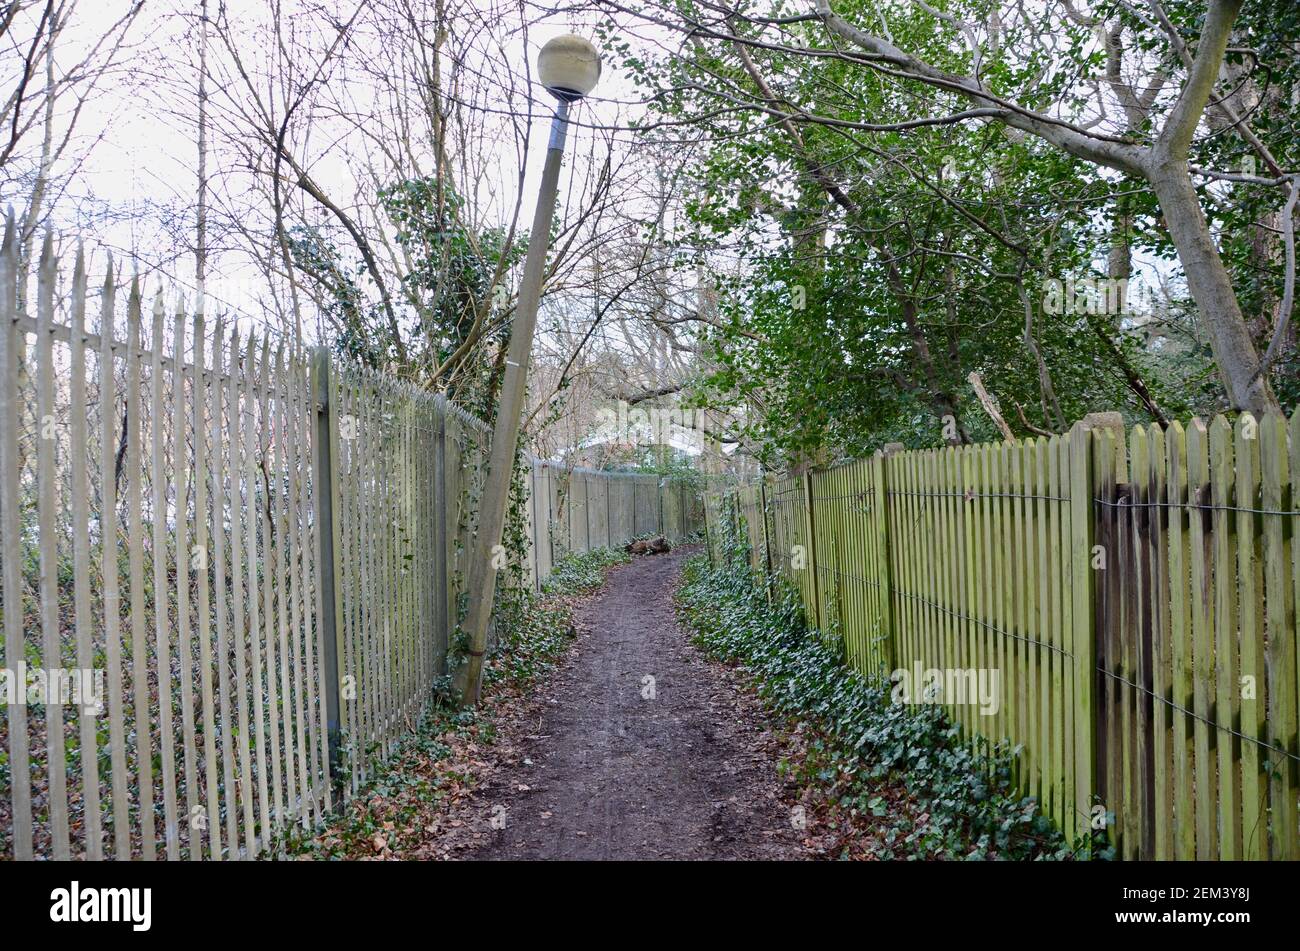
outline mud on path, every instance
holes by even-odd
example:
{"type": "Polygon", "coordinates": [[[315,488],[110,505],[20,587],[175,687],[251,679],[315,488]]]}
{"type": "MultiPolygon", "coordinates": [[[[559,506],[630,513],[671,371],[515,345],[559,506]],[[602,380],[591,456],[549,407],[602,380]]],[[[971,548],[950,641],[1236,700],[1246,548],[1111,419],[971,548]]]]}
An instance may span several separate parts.
{"type": "Polygon", "coordinates": [[[576,609],[577,643],[553,678],[542,686],[532,714],[507,726],[500,742],[502,761],[466,807],[456,857],[473,859],[785,859],[806,857],[775,767],[777,740],[766,729],[755,698],[741,690],[736,674],[706,659],[678,623],[672,598],[688,550],[639,558],[612,571],[602,592],[576,609]]]}

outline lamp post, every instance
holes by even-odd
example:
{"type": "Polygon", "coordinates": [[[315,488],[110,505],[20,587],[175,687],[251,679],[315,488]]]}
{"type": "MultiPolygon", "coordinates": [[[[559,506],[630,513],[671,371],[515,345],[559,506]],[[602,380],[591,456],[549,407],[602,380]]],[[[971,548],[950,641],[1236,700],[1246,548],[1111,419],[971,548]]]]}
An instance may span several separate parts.
{"type": "Polygon", "coordinates": [[[469,644],[467,661],[457,677],[463,704],[474,704],[479,698],[483,662],[498,570],[503,563],[500,546],[526,392],[527,375],[555,203],[570,104],[588,94],[596,86],[601,70],[599,54],[587,40],[569,34],[548,41],[539,53],[538,70],[542,85],[559,100],[551,131],[512,329],[491,446],[488,477],[480,502],[479,521],[470,564],[470,602],[466,624],[469,644]]]}

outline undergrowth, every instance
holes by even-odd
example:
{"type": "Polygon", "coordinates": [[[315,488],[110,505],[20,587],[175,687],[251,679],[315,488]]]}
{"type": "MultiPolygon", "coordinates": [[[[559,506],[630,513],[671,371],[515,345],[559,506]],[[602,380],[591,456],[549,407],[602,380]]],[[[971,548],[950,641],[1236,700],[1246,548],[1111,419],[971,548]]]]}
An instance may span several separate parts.
{"type": "Polygon", "coordinates": [[[305,835],[297,828],[290,830],[270,852],[291,858],[348,859],[363,857],[402,857],[412,855],[436,829],[437,817],[448,800],[464,794],[473,786],[474,777],[458,765],[467,758],[454,755],[459,750],[490,744],[496,739],[491,713],[506,696],[518,696],[554,667],[575,637],[571,616],[573,600],[599,588],[609,567],[630,560],[624,552],[606,548],[569,556],[556,564],[539,597],[529,590],[514,623],[486,659],[482,697],[478,706],[459,710],[446,685],[437,691],[415,728],[373,778],[349,803],[342,813],[330,817],[324,829],[305,835]]]}
{"type": "Polygon", "coordinates": [[[772,605],[740,559],[715,569],[702,555],[689,560],[677,602],[699,645],[717,658],[741,665],[752,675],[763,703],[791,727],[812,733],[793,769],[798,780],[830,796],[832,808],[845,811],[869,832],[866,854],[881,858],[954,859],[1065,859],[1079,854],[1084,842],[1072,849],[1034,799],[1018,795],[1012,781],[1013,750],[1001,746],[978,754],[960,739],[958,729],[938,706],[917,707],[891,702],[888,679],[869,679],[843,664],[842,654],[810,633],[796,592],[787,588],[774,596],[772,605]]]}

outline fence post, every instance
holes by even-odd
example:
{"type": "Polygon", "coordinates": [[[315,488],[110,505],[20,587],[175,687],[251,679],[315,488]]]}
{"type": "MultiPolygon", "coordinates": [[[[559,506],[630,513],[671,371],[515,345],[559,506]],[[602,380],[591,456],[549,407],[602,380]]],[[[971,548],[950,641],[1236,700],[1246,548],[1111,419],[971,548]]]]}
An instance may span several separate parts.
{"type": "Polygon", "coordinates": [[[591,513],[590,490],[593,480],[598,486],[603,477],[592,478],[590,473],[584,476],[584,511],[586,546],[586,551],[591,551],[598,547],[594,544],[591,527],[591,513]]]}
{"type": "Polygon", "coordinates": [[[612,478],[606,475],[604,484],[605,496],[606,518],[606,547],[610,548],[614,548],[613,532],[611,499],[613,484],[612,478]]]}
{"type": "Polygon", "coordinates": [[[537,511],[538,499],[538,479],[539,463],[538,459],[532,458],[528,477],[529,495],[529,520],[531,528],[532,542],[530,555],[533,572],[535,589],[541,591],[542,581],[540,547],[538,528],[539,524],[537,511]]]}
{"type": "Polygon", "coordinates": [[[771,546],[768,528],[766,485],[766,478],[760,473],[759,486],[759,515],[762,521],[762,534],[764,550],[764,561],[765,567],[764,586],[767,599],[770,605],[772,601],[772,584],[773,570],[771,554],[771,546]]]}
{"type": "Polygon", "coordinates": [[[637,482],[635,476],[628,480],[631,487],[630,493],[631,495],[631,537],[635,537],[638,533],[637,529],[638,525],[637,514],[637,482]]]}
{"type": "Polygon", "coordinates": [[[435,398],[436,428],[434,436],[434,451],[433,470],[435,574],[435,639],[433,655],[434,665],[433,676],[438,677],[445,674],[449,642],[449,576],[447,550],[447,520],[448,508],[446,462],[446,440],[448,405],[445,397],[439,393],[435,398]]]}
{"type": "Polygon", "coordinates": [[[709,499],[707,489],[702,496],[704,504],[704,531],[706,551],[709,559],[710,568],[716,569],[717,565],[714,557],[712,532],[710,528],[709,507],[709,499]]]}
{"type": "Polygon", "coordinates": [[[739,539],[741,532],[739,489],[733,486],[728,492],[728,497],[730,500],[730,507],[731,535],[734,542],[739,539]]]}
{"type": "Polygon", "coordinates": [[[1075,810],[1074,833],[1087,834],[1091,827],[1091,809],[1095,782],[1097,717],[1094,711],[1093,690],[1096,679],[1095,604],[1095,574],[1092,568],[1092,551],[1095,532],[1092,475],[1092,437],[1084,423],[1076,423],[1070,433],[1070,472],[1072,639],[1074,663],[1075,734],[1074,738],[1075,810]]]}
{"type": "Polygon", "coordinates": [[[665,477],[659,476],[656,494],[658,505],[658,532],[666,538],[668,533],[665,527],[663,498],[664,494],[665,482],[665,477]]]}
{"type": "Polygon", "coordinates": [[[881,630],[878,635],[882,647],[880,652],[886,674],[895,668],[895,654],[891,576],[891,551],[888,526],[887,458],[896,450],[876,452],[872,461],[874,490],[873,507],[875,514],[875,528],[877,540],[877,580],[879,595],[881,630]]]}
{"type": "Polygon", "coordinates": [[[807,570],[811,572],[811,606],[814,626],[820,630],[822,625],[822,615],[819,590],[819,580],[814,532],[813,491],[811,479],[811,469],[804,472],[802,477],[805,495],[804,515],[807,546],[807,570]]]}
{"type": "Polygon", "coordinates": [[[338,636],[337,619],[341,611],[341,593],[336,582],[336,554],[339,528],[335,519],[338,488],[334,478],[337,461],[337,448],[334,437],[337,430],[337,417],[331,400],[330,359],[326,347],[313,348],[311,361],[311,387],[315,406],[313,440],[313,493],[316,506],[315,517],[318,552],[319,613],[322,663],[324,670],[324,703],[330,767],[335,768],[339,762],[342,724],[341,720],[338,636]]]}
{"type": "Polygon", "coordinates": [[[556,508],[559,503],[559,495],[554,467],[544,465],[543,470],[545,474],[547,515],[547,544],[549,570],[553,570],[556,560],[556,549],[554,536],[556,519],[556,508]]]}

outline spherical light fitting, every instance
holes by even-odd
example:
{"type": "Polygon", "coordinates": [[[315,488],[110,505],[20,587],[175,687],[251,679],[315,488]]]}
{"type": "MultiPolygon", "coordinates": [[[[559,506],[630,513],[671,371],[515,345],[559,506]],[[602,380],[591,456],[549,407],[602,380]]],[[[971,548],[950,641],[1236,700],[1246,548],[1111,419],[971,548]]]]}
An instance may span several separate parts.
{"type": "Polygon", "coordinates": [[[560,99],[571,102],[586,96],[596,87],[601,71],[601,62],[598,52],[589,41],[574,35],[567,35],[550,39],[539,53],[538,66],[540,80],[547,90],[560,99]]]}

